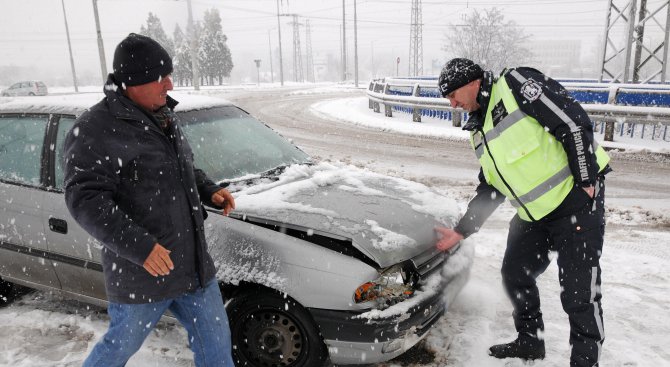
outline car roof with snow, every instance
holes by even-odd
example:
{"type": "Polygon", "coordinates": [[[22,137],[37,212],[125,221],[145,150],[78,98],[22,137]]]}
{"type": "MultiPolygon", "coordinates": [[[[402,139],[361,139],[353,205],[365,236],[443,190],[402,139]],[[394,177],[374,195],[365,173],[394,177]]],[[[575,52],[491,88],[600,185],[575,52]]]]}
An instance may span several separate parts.
{"type": "MultiPolygon", "coordinates": [[[[69,94],[42,96],[20,97],[4,97],[0,98],[0,113],[44,113],[65,114],[78,116],[97,103],[104,98],[104,93],[82,93],[80,94],[69,94]]],[[[213,97],[196,95],[186,93],[174,92],[169,95],[180,103],[175,108],[175,112],[206,109],[214,107],[227,106],[234,106],[231,102],[225,99],[213,97]]]]}

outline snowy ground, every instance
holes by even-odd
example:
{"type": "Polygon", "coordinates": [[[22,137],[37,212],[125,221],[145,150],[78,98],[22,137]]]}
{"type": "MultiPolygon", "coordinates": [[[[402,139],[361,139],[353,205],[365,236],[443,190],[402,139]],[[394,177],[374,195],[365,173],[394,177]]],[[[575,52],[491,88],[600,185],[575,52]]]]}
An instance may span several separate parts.
{"type": "MultiPolygon", "coordinates": [[[[666,328],[670,321],[670,238],[670,200],[663,198],[652,205],[640,204],[636,207],[622,200],[610,201],[604,251],[601,264],[603,269],[603,303],[606,337],[602,358],[602,366],[670,366],[670,331],[666,328]]],[[[486,349],[493,343],[511,340],[514,336],[510,306],[501,288],[499,271],[507,236],[506,223],[513,214],[512,207],[505,203],[493,216],[481,232],[471,237],[465,245],[474,247],[475,257],[471,278],[461,293],[451,305],[447,314],[431,331],[420,348],[397,360],[375,367],[402,366],[426,367],[457,366],[526,366],[518,360],[499,361],[487,356],[486,349]]],[[[0,309],[0,366],[79,366],[96,341],[106,329],[107,319],[101,309],[66,300],[41,292],[34,292],[26,295],[10,306],[0,309]]],[[[562,310],[559,298],[558,271],[554,262],[539,279],[546,325],[547,358],[531,365],[539,367],[566,366],[569,354],[567,318],[562,310]]],[[[443,134],[446,139],[465,139],[460,130],[449,127],[446,121],[413,124],[409,116],[398,113],[392,122],[367,109],[367,100],[348,98],[325,102],[319,106],[313,106],[312,111],[322,117],[359,124],[369,124],[378,117],[384,121],[383,130],[392,125],[407,125],[412,129],[409,133],[430,135],[443,134]]],[[[184,330],[168,322],[162,322],[128,366],[193,366],[184,330]]],[[[463,210],[472,191],[471,184],[455,185],[437,184],[434,188],[455,198],[463,210]]],[[[331,87],[325,86],[298,93],[329,93],[331,87]]],[[[651,149],[668,149],[662,146],[651,149]]]]}
{"type": "MultiPolygon", "coordinates": [[[[670,199],[659,200],[643,209],[619,198],[617,204],[608,206],[607,220],[610,224],[606,232],[602,261],[603,279],[602,287],[606,337],[602,359],[602,366],[670,366],[670,333],[666,326],[670,320],[670,313],[666,306],[670,298],[670,217],[666,214],[670,206],[670,199]]],[[[426,364],[409,364],[421,366],[524,366],[520,360],[499,361],[488,357],[486,351],[490,345],[515,339],[510,305],[501,287],[500,267],[504,253],[507,233],[506,224],[514,214],[513,208],[506,202],[492,217],[482,231],[470,238],[469,245],[475,246],[475,260],[470,281],[453,303],[447,315],[430,333],[426,340],[426,348],[434,354],[434,361],[426,364]]],[[[412,123],[410,114],[394,113],[394,118],[390,119],[369,109],[366,97],[355,97],[320,102],[312,105],[311,111],[320,117],[404,134],[424,136],[437,136],[447,139],[467,139],[467,134],[443,120],[423,117],[423,123],[412,123]]],[[[546,328],[547,358],[534,366],[563,366],[567,364],[569,353],[569,328],[567,318],[561,307],[557,265],[553,263],[539,279],[546,328]]],[[[621,142],[603,142],[597,137],[604,146],[632,151],[670,152],[670,142],[623,138],[621,142]]],[[[444,188],[445,193],[463,198],[463,211],[469,194],[460,189],[444,188]]],[[[394,366],[407,365],[390,363],[382,365],[394,366]]]]}

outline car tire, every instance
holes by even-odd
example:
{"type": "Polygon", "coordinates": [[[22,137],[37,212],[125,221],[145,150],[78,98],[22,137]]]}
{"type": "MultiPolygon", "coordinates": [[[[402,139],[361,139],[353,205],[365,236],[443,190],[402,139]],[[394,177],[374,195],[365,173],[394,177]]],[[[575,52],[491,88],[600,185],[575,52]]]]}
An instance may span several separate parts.
{"type": "Polygon", "coordinates": [[[1,279],[0,280],[0,307],[10,304],[16,297],[19,287],[13,283],[7,282],[1,279]]]}
{"type": "Polygon", "coordinates": [[[274,291],[264,289],[260,291],[256,290],[237,293],[227,305],[227,311],[229,315],[234,357],[236,366],[262,367],[280,366],[295,367],[310,367],[323,366],[328,359],[328,352],[316,325],[308,311],[289,296],[285,297],[274,291]]]}
{"type": "Polygon", "coordinates": [[[30,93],[27,95],[31,96],[35,96],[36,95],[32,92],[28,92],[30,93]]]}
{"type": "Polygon", "coordinates": [[[3,93],[2,96],[5,97],[9,97],[9,94],[7,93],[3,93]]]}

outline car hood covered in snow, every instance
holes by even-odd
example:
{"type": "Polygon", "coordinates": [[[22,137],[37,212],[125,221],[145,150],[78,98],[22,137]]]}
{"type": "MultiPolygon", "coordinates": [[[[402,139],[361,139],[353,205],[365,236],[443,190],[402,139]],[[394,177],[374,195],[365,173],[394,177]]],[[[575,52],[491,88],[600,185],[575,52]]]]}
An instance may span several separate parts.
{"type": "Polygon", "coordinates": [[[242,186],[232,185],[237,206],[236,213],[305,229],[309,235],[311,231],[342,238],[350,239],[355,247],[369,257],[381,267],[386,267],[416,256],[433,247],[437,239],[434,227],[440,225],[451,227],[457,218],[458,210],[455,200],[439,194],[419,183],[378,174],[351,166],[339,164],[321,163],[316,165],[296,165],[288,167],[277,179],[257,179],[253,186],[242,186]]]}

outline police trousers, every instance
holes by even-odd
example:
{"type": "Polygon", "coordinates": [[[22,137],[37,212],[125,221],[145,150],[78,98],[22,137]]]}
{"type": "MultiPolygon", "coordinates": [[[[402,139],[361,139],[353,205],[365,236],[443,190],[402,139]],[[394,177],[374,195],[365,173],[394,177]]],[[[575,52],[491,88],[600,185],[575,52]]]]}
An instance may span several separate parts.
{"type": "Polygon", "coordinates": [[[599,262],[602,253],[604,232],[604,198],[605,192],[604,177],[600,176],[596,185],[596,195],[592,200],[581,187],[575,187],[557,209],[543,219],[533,222],[527,222],[516,216],[511,220],[506,250],[501,271],[505,289],[514,309],[513,316],[516,329],[519,334],[540,338],[544,327],[540,305],[540,298],[535,279],[545,271],[550,262],[550,252],[557,253],[558,276],[562,291],[560,297],[563,309],[569,317],[571,354],[570,366],[598,366],[604,337],[603,321],[601,303],[601,270],[599,262]]]}

